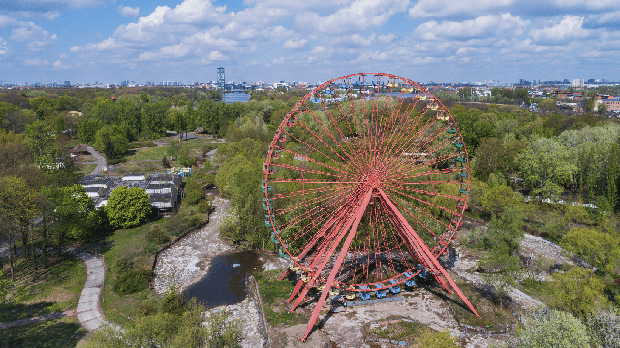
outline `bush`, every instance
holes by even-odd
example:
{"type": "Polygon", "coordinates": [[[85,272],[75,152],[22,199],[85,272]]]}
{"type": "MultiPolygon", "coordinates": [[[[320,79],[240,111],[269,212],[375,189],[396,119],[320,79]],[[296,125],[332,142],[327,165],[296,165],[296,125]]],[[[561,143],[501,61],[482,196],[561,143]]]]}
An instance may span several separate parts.
{"type": "Polygon", "coordinates": [[[193,215],[190,219],[191,223],[193,227],[198,227],[202,225],[203,221],[202,217],[199,215],[193,215]]]}
{"type": "Polygon", "coordinates": [[[156,244],[165,244],[169,242],[170,238],[165,232],[161,230],[159,226],[153,226],[147,233],[147,241],[153,242],[156,244]]]}
{"type": "Polygon", "coordinates": [[[213,210],[213,206],[211,201],[202,200],[198,205],[198,211],[203,214],[206,214],[213,210]]]}
{"type": "Polygon", "coordinates": [[[165,224],[165,228],[168,232],[168,235],[177,236],[177,237],[182,235],[192,227],[192,222],[185,215],[181,214],[177,214],[177,215],[167,219],[165,224]]]}
{"type": "Polygon", "coordinates": [[[201,184],[196,180],[190,179],[185,188],[185,202],[191,205],[195,205],[204,200],[205,195],[204,190],[201,184]]]}
{"type": "Polygon", "coordinates": [[[523,325],[517,331],[516,338],[510,342],[509,346],[516,348],[555,347],[564,347],[568,348],[573,347],[589,347],[590,338],[584,325],[576,318],[569,313],[547,309],[541,309],[533,311],[527,313],[521,317],[523,325]]]}
{"type": "Polygon", "coordinates": [[[143,290],[148,288],[148,281],[152,273],[148,270],[132,270],[127,272],[120,275],[113,286],[113,291],[120,295],[127,295],[135,293],[143,290]]]}
{"type": "Polygon", "coordinates": [[[133,257],[131,256],[122,256],[117,259],[115,263],[114,269],[117,274],[123,274],[133,269],[133,257]]]}
{"type": "Polygon", "coordinates": [[[169,287],[166,291],[163,296],[162,303],[162,312],[167,313],[178,315],[182,313],[185,309],[183,299],[180,294],[177,293],[174,288],[169,287]]]}

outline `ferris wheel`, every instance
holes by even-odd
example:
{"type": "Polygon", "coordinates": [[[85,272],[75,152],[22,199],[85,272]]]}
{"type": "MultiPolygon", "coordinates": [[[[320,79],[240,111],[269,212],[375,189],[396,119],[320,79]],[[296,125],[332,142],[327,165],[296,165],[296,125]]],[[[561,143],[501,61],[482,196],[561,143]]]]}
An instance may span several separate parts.
{"type": "Polygon", "coordinates": [[[292,265],[285,275],[292,270],[300,275],[289,302],[293,302],[292,311],[303,302],[311,288],[317,288],[322,291],[302,341],[308,336],[328,295],[339,292],[364,298],[396,291],[401,284],[410,285],[416,276],[426,275],[448,290],[454,290],[474,314],[478,314],[437,259],[448,252],[448,248],[462,222],[469,191],[469,168],[466,148],[457,125],[445,106],[429,91],[416,82],[389,74],[360,73],[329,80],[305,95],[284,118],[269,147],[267,159],[263,165],[263,208],[265,212],[265,225],[272,230],[271,240],[279,245],[280,256],[291,258],[292,265]]]}

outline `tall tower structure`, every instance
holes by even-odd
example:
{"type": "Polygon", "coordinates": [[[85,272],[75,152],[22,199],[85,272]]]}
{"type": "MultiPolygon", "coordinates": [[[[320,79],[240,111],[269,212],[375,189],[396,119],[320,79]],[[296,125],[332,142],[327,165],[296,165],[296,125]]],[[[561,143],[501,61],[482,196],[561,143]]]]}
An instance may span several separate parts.
{"type": "Polygon", "coordinates": [[[217,85],[219,90],[224,90],[225,88],[225,71],[224,67],[218,67],[217,70],[217,85]]]}

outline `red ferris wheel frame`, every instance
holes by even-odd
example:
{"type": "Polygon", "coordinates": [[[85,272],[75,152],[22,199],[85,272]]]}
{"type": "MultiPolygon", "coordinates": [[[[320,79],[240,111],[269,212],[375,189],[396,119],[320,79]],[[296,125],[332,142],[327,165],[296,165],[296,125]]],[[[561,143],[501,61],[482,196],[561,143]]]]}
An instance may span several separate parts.
{"type": "Polygon", "coordinates": [[[311,288],[324,286],[302,341],[308,336],[332,287],[347,291],[364,292],[388,289],[408,281],[422,272],[428,272],[449,292],[453,289],[474,314],[479,315],[437,260],[448,248],[462,222],[469,191],[469,164],[466,149],[459,129],[446,107],[431,93],[417,82],[386,73],[360,73],[329,80],[305,95],[284,118],[271,142],[263,169],[265,225],[272,229],[272,240],[281,245],[281,254],[293,260],[292,270],[302,273],[288,302],[295,300],[291,312],[303,301],[311,288]],[[283,144],[292,139],[290,147],[283,144]],[[436,242],[432,249],[426,244],[436,242]]]}

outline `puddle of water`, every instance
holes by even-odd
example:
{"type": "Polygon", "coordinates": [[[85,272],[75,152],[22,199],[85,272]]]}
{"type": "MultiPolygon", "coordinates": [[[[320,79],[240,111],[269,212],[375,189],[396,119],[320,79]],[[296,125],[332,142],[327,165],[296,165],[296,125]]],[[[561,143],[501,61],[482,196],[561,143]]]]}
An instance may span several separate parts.
{"type": "Polygon", "coordinates": [[[247,297],[247,290],[245,286],[245,278],[255,270],[262,269],[262,262],[259,258],[259,254],[249,251],[239,251],[220,255],[213,259],[207,274],[201,280],[187,288],[183,293],[183,297],[186,299],[196,298],[198,303],[200,303],[208,309],[223,305],[229,305],[241,302],[247,297]]]}

